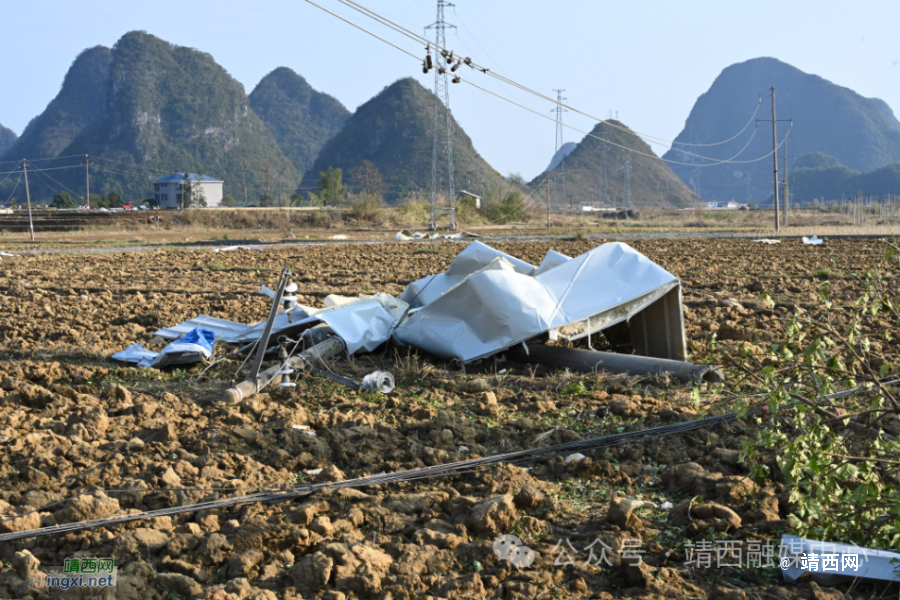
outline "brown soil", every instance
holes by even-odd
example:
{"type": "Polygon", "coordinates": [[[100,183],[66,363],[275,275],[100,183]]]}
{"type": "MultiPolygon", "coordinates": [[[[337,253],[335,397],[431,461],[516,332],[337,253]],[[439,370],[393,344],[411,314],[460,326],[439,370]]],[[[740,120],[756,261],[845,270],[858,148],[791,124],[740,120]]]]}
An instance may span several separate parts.
{"type": "MultiPolygon", "coordinates": [[[[697,418],[698,412],[729,410],[721,400],[691,404],[691,390],[667,381],[561,373],[491,360],[463,373],[453,366],[393,348],[334,364],[336,372],[355,379],[378,368],[394,372],[398,389],[387,397],[363,395],[311,376],[290,391],[275,388],[231,406],[218,400],[240,361],[225,359],[200,378],[202,366],[164,371],[126,367],[104,357],[133,343],[147,342],[155,330],[203,313],[249,323],[266,317],[268,299],[254,293],[262,283],[272,286],[283,266],[293,269],[303,304],[320,305],[327,294],[400,293],[409,281],[444,270],[463,244],[316,246],[219,253],[196,251],[3,257],[0,267],[0,519],[38,510],[0,525],[2,532],[224,498],[259,487],[341,479],[415,468],[697,418]]],[[[733,425],[595,452],[569,465],[559,456],[523,468],[506,466],[454,478],[320,493],[291,502],[245,505],[0,545],[0,597],[85,597],[76,592],[28,590],[25,581],[37,569],[54,569],[73,557],[116,557],[119,586],[105,597],[243,599],[298,598],[584,598],[837,599],[849,589],[783,584],[776,569],[738,568],[687,569],[684,565],[685,540],[776,538],[789,527],[783,484],[752,485],[736,454],[754,426],[740,421],[733,425]],[[618,552],[609,553],[612,565],[585,566],[586,547],[597,539],[616,549],[627,538],[641,538],[644,566],[630,568],[618,552]],[[516,534],[537,556],[533,565],[520,569],[498,559],[491,546],[499,534],[516,534]],[[568,540],[578,552],[575,565],[558,566],[557,542],[568,540]],[[631,504],[634,499],[674,503],[672,511],[631,504]]],[[[745,345],[777,341],[783,333],[782,318],[797,308],[819,312],[814,291],[826,282],[835,304],[851,303],[859,293],[858,271],[877,267],[891,284],[899,273],[882,260],[883,251],[875,241],[829,241],[815,248],[790,240],[772,247],[741,240],[657,240],[636,240],[632,245],[683,279],[690,349],[703,354],[713,331],[722,342],[716,360],[745,345]],[[775,306],[759,306],[757,298],[764,290],[775,296],[775,306]]],[[[596,241],[492,244],[536,265],[550,247],[573,256],[592,248],[596,241]]],[[[888,364],[900,364],[897,347],[886,338],[893,325],[875,315],[865,325],[875,353],[888,364]]],[[[864,585],[849,592],[852,598],[868,598],[877,588],[864,585]]]]}

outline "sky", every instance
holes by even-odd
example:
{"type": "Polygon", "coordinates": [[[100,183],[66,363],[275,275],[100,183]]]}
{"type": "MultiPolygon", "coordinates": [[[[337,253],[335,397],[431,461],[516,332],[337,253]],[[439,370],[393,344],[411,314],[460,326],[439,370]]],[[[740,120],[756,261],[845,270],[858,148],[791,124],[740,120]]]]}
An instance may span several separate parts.
{"type": "MultiPolygon", "coordinates": [[[[866,96],[884,99],[895,111],[900,109],[900,50],[895,29],[900,19],[900,3],[895,0],[757,2],[556,0],[457,0],[445,17],[458,28],[448,31],[448,47],[517,82],[547,95],[562,87],[569,104],[599,119],[614,115],[634,130],[671,141],[680,132],[694,103],[727,65],[769,55],[866,96]]],[[[353,110],[399,78],[412,76],[431,89],[435,76],[422,74],[420,62],[330,15],[305,0],[157,0],[151,3],[93,0],[88,5],[59,0],[33,0],[23,3],[2,0],[5,27],[0,40],[0,123],[19,133],[57,94],[66,71],[80,50],[97,45],[112,46],[126,31],[143,30],[175,44],[207,51],[250,92],[262,77],[277,67],[287,66],[353,110]]],[[[519,173],[529,180],[546,168],[555,149],[555,124],[546,118],[554,105],[466,68],[464,78],[539,112],[531,113],[467,84],[451,85],[451,109],[481,155],[502,174],[519,173]]],[[[359,0],[363,4],[420,34],[436,17],[436,0],[359,0]]],[[[336,0],[314,1],[419,55],[425,55],[422,45],[390,32],[336,0]]],[[[567,113],[564,141],[578,141],[596,124],[589,117],[567,113]]],[[[747,115],[752,113],[758,98],[748,98],[747,115]]],[[[667,149],[657,144],[653,149],[660,155],[667,149]]]]}

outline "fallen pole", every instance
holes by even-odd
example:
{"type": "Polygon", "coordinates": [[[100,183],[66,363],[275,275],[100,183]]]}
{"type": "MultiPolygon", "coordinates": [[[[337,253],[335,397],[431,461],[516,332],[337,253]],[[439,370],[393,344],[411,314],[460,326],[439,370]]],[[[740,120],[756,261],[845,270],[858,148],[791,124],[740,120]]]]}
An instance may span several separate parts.
{"type": "Polygon", "coordinates": [[[717,383],[724,381],[723,373],[713,366],[651,357],[538,345],[528,346],[527,352],[521,345],[507,353],[508,359],[523,363],[540,364],[545,366],[565,368],[581,372],[605,371],[610,373],[643,376],[656,375],[660,376],[671,375],[684,383],[700,382],[717,383]]]}
{"type": "Polygon", "coordinates": [[[259,392],[273,381],[277,377],[282,377],[278,373],[285,368],[305,371],[318,362],[333,358],[345,351],[346,347],[341,338],[334,336],[320,342],[311,348],[287,359],[284,363],[280,363],[260,373],[256,379],[249,379],[233,385],[225,390],[222,399],[230,403],[236,403],[259,392]]]}

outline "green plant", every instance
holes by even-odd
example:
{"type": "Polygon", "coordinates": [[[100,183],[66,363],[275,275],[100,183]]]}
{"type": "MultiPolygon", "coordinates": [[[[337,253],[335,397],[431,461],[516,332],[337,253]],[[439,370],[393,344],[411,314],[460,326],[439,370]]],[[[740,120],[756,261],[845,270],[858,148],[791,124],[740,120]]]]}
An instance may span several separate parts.
{"type": "Polygon", "coordinates": [[[61,209],[66,209],[77,208],[78,202],[65,191],[59,191],[54,198],[50,206],[61,209]]]}
{"type": "Polygon", "coordinates": [[[561,394],[583,394],[587,393],[587,389],[581,381],[573,381],[565,385],[560,391],[561,394]]]}
{"type": "Polygon", "coordinates": [[[348,190],[348,186],[343,185],[342,180],[343,173],[341,168],[335,169],[329,166],[326,171],[320,172],[320,179],[318,185],[319,192],[309,194],[312,203],[320,202],[325,206],[339,206],[345,202],[348,190]]]}
{"type": "MultiPolygon", "coordinates": [[[[861,277],[865,290],[857,300],[837,311],[826,289],[820,290],[820,311],[796,313],[787,323],[785,340],[758,354],[731,358],[750,381],[766,392],[771,419],[756,418],[761,426],[753,440],[744,441],[742,454],[758,483],[781,477],[790,486],[791,526],[798,535],[818,540],[848,542],[884,549],[896,548],[900,540],[900,460],[900,441],[883,433],[885,429],[893,430],[900,414],[897,392],[885,384],[883,376],[891,371],[865,334],[866,325],[876,318],[888,329],[900,326],[897,293],[874,272],[861,277]]],[[[884,257],[890,261],[896,248],[890,248],[884,257]]]]}
{"type": "Polygon", "coordinates": [[[351,210],[355,217],[360,221],[376,222],[380,221],[383,207],[379,196],[359,194],[351,199],[351,210]]]}

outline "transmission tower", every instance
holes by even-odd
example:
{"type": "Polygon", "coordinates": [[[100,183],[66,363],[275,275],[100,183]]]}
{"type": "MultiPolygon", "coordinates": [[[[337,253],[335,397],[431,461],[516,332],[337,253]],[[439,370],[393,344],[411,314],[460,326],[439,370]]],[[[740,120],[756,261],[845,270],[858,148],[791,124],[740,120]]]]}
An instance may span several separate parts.
{"type": "Polygon", "coordinates": [[[563,128],[562,117],[563,113],[568,111],[562,107],[562,103],[568,99],[562,96],[563,89],[554,89],[553,91],[557,92],[557,106],[550,112],[555,114],[556,130],[555,156],[559,156],[559,161],[556,166],[556,175],[553,180],[554,182],[554,196],[559,206],[565,207],[566,203],[565,190],[565,178],[564,157],[560,153],[564,143],[563,138],[563,128]]]}
{"type": "Polygon", "coordinates": [[[438,196],[441,187],[439,177],[439,162],[442,146],[446,155],[447,165],[447,186],[449,201],[450,229],[456,229],[456,200],[454,190],[453,166],[452,130],[449,95],[449,72],[446,51],[441,49],[446,48],[446,29],[456,29],[456,26],[445,22],[444,9],[455,5],[445,0],[437,0],[437,18],[435,22],[424,29],[433,29],[435,33],[435,70],[433,125],[433,151],[430,229],[435,230],[437,226],[438,196]]]}

